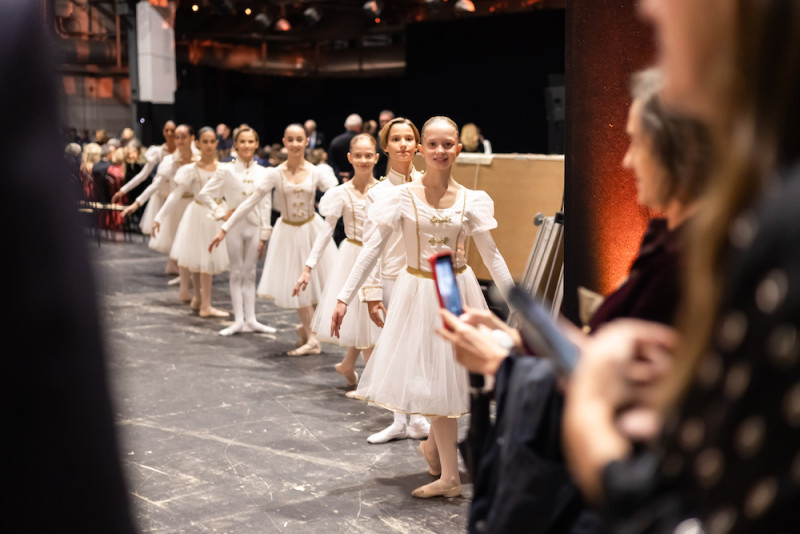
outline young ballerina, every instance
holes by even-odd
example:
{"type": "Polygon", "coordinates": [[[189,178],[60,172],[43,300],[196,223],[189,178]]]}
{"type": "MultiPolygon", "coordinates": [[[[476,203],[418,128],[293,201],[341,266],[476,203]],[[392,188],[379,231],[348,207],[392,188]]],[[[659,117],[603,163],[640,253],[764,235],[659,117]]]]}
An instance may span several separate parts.
{"type": "Polygon", "coordinates": [[[188,273],[179,269],[174,258],[170,257],[170,252],[175,231],[188,201],[182,202],[176,209],[171,211],[169,217],[164,220],[166,230],[159,235],[161,224],[156,224],[155,218],[169,195],[175,187],[173,179],[178,169],[183,165],[196,161],[199,157],[192,148],[194,141],[194,131],[192,127],[183,123],[175,129],[174,137],[176,149],[172,154],[165,156],[159,165],[155,177],[150,185],[139,195],[135,201],[121,212],[121,217],[127,217],[136,211],[147,202],[155,200],[154,206],[158,206],[158,210],[153,213],[153,218],[148,247],[163,253],[168,257],[166,272],[171,273],[177,271],[179,275],[178,281],[180,285],[179,294],[180,300],[189,302],[192,298],[188,273]]]}
{"type": "MultiPolygon", "coordinates": [[[[504,290],[514,284],[509,271],[492,238],[490,230],[496,227],[493,202],[483,191],[466,190],[451,177],[451,169],[461,149],[458,139],[458,127],[447,117],[433,117],[423,125],[420,149],[426,162],[426,172],[420,180],[395,187],[390,195],[379,200],[369,209],[368,216],[376,226],[360,254],[347,285],[342,291],[332,318],[332,332],[337,336],[348,305],[394,231],[401,231],[406,250],[407,266],[397,279],[383,330],[356,390],[356,397],[403,412],[433,416],[428,439],[420,443],[420,450],[427,461],[430,475],[442,475],[439,479],[414,490],[411,495],[420,498],[439,496],[454,497],[462,493],[458,469],[457,418],[469,411],[469,388],[467,371],[455,361],[451,345],[434,332],[441,324],[438,312],[439,307],[428,259],[432,254],[445,250],[462,250],[466,238],[471,235],[496,284],[504,290]]],[[[478,281],[461,253],[453,255],[458,284],[466,306],[487,309],[478,281]]]]}
{"type": "MultiPolygon", "coordinates": [[[[195,139],[194,130],[190,125],[182,124],[177,127],[175,132],[176,152],[169,156],[160,164],[156,176],[151,184],[137,199],[134,203],[123,211],[123,216],[129,215],[128,210],[134,211],[143,204],[142,199],[146,199],[153,194],[163,198],[160,208],[153,218],[151,236],[147,247],[167,255],[169,261],[177,265],[177,261],[171,253],[172,245],[178,225],[185,209],[191,201],[191,194],[185,195],[174,202],[169,211],[163,209],[166,199],[176,187],[174,179],[177,172],[182,166],[192,163],[198,160],[200,156],[192,149],[195,139]]],[[[187,269],[178,267],[179,299],[185,302],[190,302],[193,297],[191,287],[191,277],[187,269]]]]}
{"type": "Polygon", "coordinates": [[[352,138],[347,158],[354,167],[354,176],[347,182],[327,191],[320,200],[319,211],[327,224],[327,228],[318,234],[301,275],[294,288],[292,296],[296,296],[307,287],[319,255],[330,242],[339,219],[343,218],[346,237],[340,244],[335,266],[332,271],[311,321],[311,330],[320,341],[338,343],[348,348],[341,362],[334,366],[336,371],[346,378],[348,386],[355,386],[359,380],[355,367],[359,354],[363,354],[364,360],[368,360],[380,332],[379,327],[371,321],[366,306],[358,306],[343,322],[339,340],[329,335],[330,318],[337,301],[337,296],[347,278],[363,244],[363,226],[366,215],[366,192],[377,183],[372,174],[378,156],[375,138],[367,134],[359,134],[352,138]]]}
{"type": "Polygon", "coordinates": [[[210,246],[214,247],[225,238],[225,233],[260,203],[265,203],[267,215],[271,207],[271,195],[274,191],[276,207],[281,214],[272,231],[269,217],[262,217],[264,232],[263,239],[271,238],[257,292],[260,297],[273,298],[277,306],[296,309],[301,322],[296,328],[300,338],[297,349],[288,352],[291,356],[321,353],[321,346],[310,326],[315,306],[322,294],[323,284],[334,265],[336,248],[332,240],[324,247],[310,276],[307,290],[295,296],[292,295],[296,275],[303,269],[318,233],[325,231],[326,225],[315,209],[315,195],[317,190],[326,191],[337,185],[334,177],[322,172],[304,158],[308,139],[302,124],[290,124],[284,131],[283,143],[287,151],[287,160],[278,166],[269,169],[264,180],[260,180],[253,195],[238,206],[210,246]]]}
{"type": "Polygon", "coordinates": [[[229,313],[212,307],[211,299],[212,275],[227,271],[229,264],[227,250],[218,248],[209,253],[207,249],[207,242],[214,237],[222,226],[222,222],[215,220],[207,207],[196,201],[198,193],[214,174],[218,166],[217,155],[217,139],[215,131],[209,127],[204,127],[199,131],[197,142],[200,148],[201,158],[195,163],[182,166],[176,173],[174,180],[176,186],[156,216],[154,224],[159,224],[163,214],[178,209],[177,205],[189,197],[190,201],[184,212],[177,229],[170,254],[177,262],[180,269],[188,271],[194,292],[190,305],[202,317],[227,317],[229,313]]]}
{"type": "MultiPolygon", "coordinates": [[[[381,149],[387,156],[388,174],[374,187],[368,192],[366,205],[367,209],[379,199],[392,194],[394,187],[422,177],[413,165],[413,157],[420,142],[419,132],[411,121],[402,117],[397,117],[385,124],[379,135],[381,149]]],[[[401,232],[396,232],[392,235],[375,267],[358,293],[360,301],[366,302],[368,313],[377,326],[383,327],[383,318],[389,305],[395,280],[406,265],[405,247],[401,232]]],[[[392,423],[385,428],[368,436],[367,441],[371,444],[379,444],[398,439],[422,439],[428,437],[430,426],[424,415],[395,411],[392,423]]],[[[364,224],[364,235],[369,236],[375,226],[367,219],[364,224]]],[[[346,395],[350,397],[356,392],[350,391],[346,395]]]]}
{"type": "Polygon", "coordinates": [[[234,149],[238,157],[232,162],[219,164],[216,172],[197,195],[198,203],[212,210],[216,219],[225,221],[216,237],[208,247],[210,253],[228,233],[232,234],[226,244],[230,268],[229,281],[231,302],[234,314],[234,323],[219,332],[223,337],[243,332],[275,333],[275,328],[257,322],[255,311],[257,261],[263,255],[262,240],[268,239],[268,233],[261,230],[263,217],[268,223],[270,214],[269,206],[258,204],[255,210],[251,210],[239,225],[229,224],[231,215],[242,202],[252,197],[256,182],[264,180],[268,169],[257,164],[254,159],[255,152],[259,145],[258,133],[247,125],[241,125],[234,134],[234,149]],[[225,203],[220,202],[224,196],[225,203]]]}

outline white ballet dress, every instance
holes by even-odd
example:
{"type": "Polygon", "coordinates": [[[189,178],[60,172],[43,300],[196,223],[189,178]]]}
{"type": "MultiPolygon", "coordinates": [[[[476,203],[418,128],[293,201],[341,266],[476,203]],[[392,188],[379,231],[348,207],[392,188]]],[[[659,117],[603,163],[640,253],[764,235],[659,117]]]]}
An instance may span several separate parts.
{"type": "Polygon", "coordinates": [[[277,306],[284,308],[299,308],[317,304],[322,296],[324,284],[335,265],[337,246],[331,238],[324,246],[313,270],[306,290],[293,298],[291,294],[297,280],[304,270],[305,263],[312,250],[317,235],[328,227],[315,209],[315,196],[318,189],[324,192],[338,185],[334,177],[307,162],[312,168],[309,178],[299,184],[293,184],[286,179],[281,166],[271,168],[266,180],[257,186],[258,195],[267,195],[263,188],[272,192],[274,205],[281,214],[272,230],[262,274],[257,289],[257,295],[264,298],[272,298],[277,306]]]}
{"type": "MultiPolygon", "coordinates": [[[[145,153],[146,164],[136,176],[126,182],[120,189],[121,192],[127,194],[146,179],[153,170],[157,168],[164,159],[172,154],[167,151],[166,145],[154,146],[148,148],[145,153]]],[[[149,199],[146,204],[139,224],[141,232],[150,236],[152,229],[152,223],[155,216],[158,213],[166,198],[156,194],[149,199]]]]}
{"type": "Polygon", "coordinates": [[[366,215],[366,199],[359,198],[355,193],[350,181],[327,191],[320,200],[319,211],[324,218],[327,228],[318,235],[311,253],[306,263],[314,272],[319,254],[330,240],[334,232],[337,221],[342,217],[346,238],[340,244],[333,268],[325,283],[323,292],[311,322],[311,328],[319,340],[364,350],[373,346],[382,330],[370,319],[367,306],[360,304],[354,307],[346,314],[340,327],[340,335],[338,339],[330,335],[331,317],[338,300],[338,294],[343,287],[363,246],[363,234],[366,215]]]}
{"type": "MultiPolygon", "coordinates": [[[[228,270],[229,266],[227,247],[215,247],[211,253],[208,252],[208,247],[220,230],[224,222],[215,219],[213,212],[206,206],[197,201],[198,194],[215,172],[200,169],[195,163],[182,166],[175,175],[176,188],[169,196],[162,210],[169,213],[174,203],[181,202],[186,195],[191,195],[191,199],[180,220],[170,254],[177,262],[179,266],[185,268],[194,273],[218,274],[228,270]]],[[[224,199],[217,199],[219,204],[225,204],[224,199]]]]}
{"type": "Polygon", "coordinates": [[[394,231],[401,231],[405,245],[407,266],[399,275],[395,284],[383,331],[365,368],[355,393],[356,397],[394,411],[429,416],[458,417],[469,412],[469,387],[467,370],[455,361],[451,344],[434,332],[441,324],[438,299],[429,262],[430,255],[446,250],[453,251],[458,284],[464,305],[475,308],[487,308],[480,286],[463,253],[466,237],[471,235],[495,283],[503,289],[514,283],[507,267],[491,236],[490,230],[496,227],[493,202],[485,192],[461,188],[452,207],[436,210],[416,196],[413,187],[421,189],[422,185],[416,182],[397,186],[368,209],[368,217],[376,226],[377,231],[371,233],[345,287],[338,298],[349,305],[359,285],[375,262],[394,231]]]}

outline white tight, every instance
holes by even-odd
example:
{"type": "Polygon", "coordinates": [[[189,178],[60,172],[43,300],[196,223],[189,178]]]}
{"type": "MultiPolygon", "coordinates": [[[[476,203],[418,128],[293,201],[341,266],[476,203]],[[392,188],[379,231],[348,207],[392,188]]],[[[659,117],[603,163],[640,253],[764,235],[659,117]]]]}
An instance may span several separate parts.
{"type": "Polygon", "coordinates": [[[260,236],[258,227],[251,224],[247,221],[243,221],[231,228],[226,237],[226,242],[229,259],[229,265],[230,293],[235,323],[255,321],[256,273],[260,236]]]}

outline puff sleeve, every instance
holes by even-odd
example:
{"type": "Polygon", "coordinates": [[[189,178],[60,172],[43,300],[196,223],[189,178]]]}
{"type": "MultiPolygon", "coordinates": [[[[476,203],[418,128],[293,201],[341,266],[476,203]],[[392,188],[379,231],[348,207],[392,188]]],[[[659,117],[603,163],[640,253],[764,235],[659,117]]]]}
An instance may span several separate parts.
{"type": "Polygon", "coordinates": [[[485,191],[467,191],[468,197],[465,212],[466,231],[468,235],[474,235],[483,232],[491,231],[499,225],[494,217],[494,202],[485,191]]]}

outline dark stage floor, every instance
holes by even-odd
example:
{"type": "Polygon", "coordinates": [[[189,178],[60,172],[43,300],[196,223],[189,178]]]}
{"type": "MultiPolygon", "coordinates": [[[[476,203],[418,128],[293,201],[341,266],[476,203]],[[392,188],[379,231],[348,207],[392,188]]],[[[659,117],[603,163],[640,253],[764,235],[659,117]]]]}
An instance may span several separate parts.
{"type": "MultiPolygon", "coordinates": [[[[343,350],[325,343],[322,356],[288,357],[285,352],[294,348],[296,313],[280,309],[261,299],[257,302],[258,319],[279,329],[276,336],[245,334],[226,339],[216,334],[228,321],[201,318],[177,300],[177,286],[167,286],[163,256],[151,251],[139,236],[128,242],[88,241],[95,259],[105,323],[110,371],[124,465],[136,519],[142,533],[251,533],[296,532],[309,533],[362,532],[443,533],[464,532],[471,487],[465,484],[465,495],[455,499],[422,501],[409,496],[413,488],[432,480],[414,439],[369,446],[366,437],[391,422],[391,413],[345,397],[345,381],[333,369],[343,350]]],[[[213,301],[216,306],[230,311],[227,275],[215,276],[213,301]]],[[[465,434],[469,418],[461,418],[460,433],[465,434]]]]}

